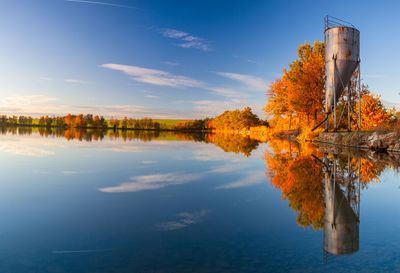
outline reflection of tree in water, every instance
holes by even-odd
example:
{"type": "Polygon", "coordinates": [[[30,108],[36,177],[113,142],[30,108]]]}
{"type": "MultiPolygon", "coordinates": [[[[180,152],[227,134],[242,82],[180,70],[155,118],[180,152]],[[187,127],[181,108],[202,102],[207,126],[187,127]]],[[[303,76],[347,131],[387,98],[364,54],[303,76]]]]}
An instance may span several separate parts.
{"type": "Polygon", "coordinates": [[[250,156],[252,151],[258,147],[259,141],[252,139],[248,136],[239,135],[237,134],[233,135],[229,134],[211,134],[207,137],[212,143],[222,149],[226,152],[234,152],[235,154],[242,153],[247,157],[250,156]]]}
{"type": "Polygon", "coordinates": [[[306,152],[310,150],[310,147],[306,147],[304,151],[296,144],[281,140],[271,140],[270,145],[272,152],[266,151],[264,156],[267,167],[267,175],[270,179],[271,184],[282,191],[283,199],[289,201],[289,207],[293,209],[297,214],[297,224],[306,227],[312,225],[314,229],[319,229],[323,227],[324,206],[323,193],[324,188],[323,181],[323,173],[322,166],[317,162],[306,152]]]}
{"type": "Polygon", "coordinates": [[[362,154],[350,155],[344,153],[335,155],[331,154],[324,155],[320,150],[308,144],[300,146],[297,144],[282,140],[272,140],[269,142],[271,150],[265,152],[265,160],[267,167],[267,171],[266,175],[270,178],[270,183],[282,192],[284,200],[289,200],[289,207],[293,209],[297,214],[297,224],[304,227],[312,226],[315,229],[320,229],[324,227],[325,199],[324,185],[326,179],[327,168],[322,164],[313,158],[312,155],[321,158],[325,157],[327,161],[335,163],[335,182],[346,194],[347,201],[351,206],[358,205],[354,195],[356,191],[357,179],[360,177],[361,188],[367,188],[368,183],[379,182],[379,177],[385,168],[390,167],[397,169],[397,164],[383,161],[375,162],[371,161],[367,156],[362,154]]]}
{"type": "Polygon", "coordinates": [[[258,147],[259,141],[251,138],[247,136],[227,134],[218,134],[202,133],[198,132],[194,133],[173,132],[154,130],[109,130],[87,129],[69,129],[45,127],[15,127],[0,127],[0,134],[14,134],[25,135],[38,134],[44,137],[58,137],[67,139],[68,141],[72,140],[85,141],[100,141],[104,139],[114,140],[121,139],[124,141],[140,140],[145,142],[155,140],[189,141],[212,143],[221,148],[226,152],[242,153],[246,156],[250,156],[252,151],[258,147]]]}

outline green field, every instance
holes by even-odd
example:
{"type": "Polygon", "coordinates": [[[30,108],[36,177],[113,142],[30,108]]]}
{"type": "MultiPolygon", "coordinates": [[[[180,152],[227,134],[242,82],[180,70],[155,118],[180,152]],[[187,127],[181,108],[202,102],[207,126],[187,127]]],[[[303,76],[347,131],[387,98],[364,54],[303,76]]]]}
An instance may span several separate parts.
{"type": "Polygon", "coordinates": [[[174,126],[179,123],[187,121],[188,120],[176,119],[152,119],[155,121],[161,124],[164,124],[168,126],[174,126]]]}

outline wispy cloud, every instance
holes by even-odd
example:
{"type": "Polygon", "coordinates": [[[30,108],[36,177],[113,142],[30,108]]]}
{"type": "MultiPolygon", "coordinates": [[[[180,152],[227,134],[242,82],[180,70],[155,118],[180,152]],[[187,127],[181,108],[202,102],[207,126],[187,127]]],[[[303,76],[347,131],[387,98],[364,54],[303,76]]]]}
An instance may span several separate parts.
{"type": "Polygon", "coordinates": [[[149,117],[163,119],[194,119],[204,116],[191,110],[185,110],[179,109],[146,107],[138,105],[107,105],[87,106],[83,105],[53,104],[51,100],[47,103],[36,101],[30,101],[25,104],[23,100],[0,98],[0,114],[11,115],[27,115],[37,117],[44,115],[66,115],[69,113],[94,114],[101,115],[106,118],[113,117],[117,118],[130,117],[138,118],[149,117]]]}
{"type": "Polygon", "coordinates": [[[77,254],[87,253],[104,252],[108,252],[114,250],[112,249],[86,249],[82,250],[55,250],[51,252],[54,254],[72,254],[79,253],[77,254]]]}
{"type": "Polygon", "coordinates": [[[88,171],[78,170],[65,170],[61,172],[65,175],[74,175],[85,174],[92,173],[92,171],[86,170],[88,171]]]}
{"type": "Polygon", "coordinates": [[[69,2],[82,3],[87,4],[102,5],[116,7],[122,8],[135,9],[141,9],[133,6],[130,6],[118,4],[106,2],[95,1],[83,0],[65,0],[63,1],[69,2]]]}
{"type": "Polygon", "coordinates": [[[132,76],[132,79],[138,82],[146,83],[156,85],[162,86],[177,87],[204,87],[205,85],[203,82],[192,79],[188,77],[176,75],[165,71],[134,66],[118,64],[102,64],[101,67],[110,69],[120,71],[127,75],[132,76]]]}
{"type": "Polygon", "coordinates": [[[142,161],[142,164],[154,164],[158,163],[158,161],[142,161]]]}
{"type": "MultiPolygon", "coordinates": [[[[146,68],[132,65],[114,64],[102,64],[101,67],[119,71],[127,75],[132,77],[131,79],[138,82],[161,86],[184,88],[185,87],[194,87],[203,89],[228,98],[248,98],[250,95],[246,92],[251,91],[266,90],[266,83],[263,79],[248,75],[233,73],[217,72],[218,75],[236,80],[244,84],[244,88],[242,88],[245,92],[238,91],[231,88],[220,87],[205,83],[205,82],[181,75],[175,75],[169,72],[163,70],[146,68]]],[[[224,102],[226,104],[232,105],[232,102],[238,103],[238,101],[232,100],[233,101],[224,102]]],[[[156,98],[149,95],[148,98],[156,98]]],[[[178,36],[183,34],[174,34],[178,36]]]]}
{"type": "Polygon", "coordinates": [[[212,173],[233,173],[237,172],[244,167],[243,164],[231,164],[224,165],[212,168],[209,172],[212,173]]]}
{"type": "Polygon", "coordinates": [[[245,178],[229,183],[219,186],[216,187],[216,189],[229,189],[243,187],[251,186],[253,185],[260,184],[266,181],[266,176],[264,172],[258,172],[256,173],[249,173],[245,178]]]}
{"type": "Polygon", "coordinates": [[[204,39],[179,30],[171,29],[164,29],[162,32],[163,36],[170,38],[176,39],[182,41],[176,45],[183,48],[194,48],[199,49],[205,51],[210,51],[213,49],[209,46],[210,42],[204,39]]]}
{"type": "Polygon", "coordinates": [[[180,63],[176,62],[168,61],[166,61],[163,63],[171,66],[177,66],[182,65],[180,63]]]}
{"type": "Polygon", "coordinates": [[[245,98],[249,96],[248,94],[236,91],[228,88],[212,87],[208,87],[207,89],[222,96],[224,96],[230,98],[245,98]]]}
{"type": "Polygon", "coordinates": [[[55,79],[48,77],[40,77],[39,79],[43,81],[52,81],[55,79]]]}
{"type": "Polygon", "coordinates": [[[261,65],[261,63],[257,61],[250,59],[248,59],[247,62],[249,63],[258,64],[256,65],[261,65]]]}
{"type": "Polygon", "coordinates": [[[241,161],[239,156],[232,153],[227,153],[223,151],[222,151],[217,147],[213,146],[208,149],[196,150],[193,151],[193,156],[192,158],[199,161],[224,161],[237,162],[241,161]]]}
{"type": "Polygon", "coordinates": [[[161,98],[159,97],[161,96],[151,95],[145,95],[146,98],[157,99],[161,98]]]}
{"type": "Polygon", "coordinates": [[[52,151],[36,147],[33,147],[24,143],[20,142],[12,142],[8,141],[0,145],[0,151],[17,155],[27,156],[38,157],[50,156],[56,154],[52,151]]]}
{"type": "Polygon", "coordinates": [[[82,80],[76,79],[64,79],[65,82],[70,83],[78,83],[83,84],[88,82],[82,80]]]}
{"type": "Polygon", "coordinates": [[[197,111],[207,113],[213,115],[219,114],[225,110],[234,109],[240,109],[244,107],[249,105],[248,102],[239,100],[237,99],[233,99],[229,100],[205,100],[193,101],[194,109],[197,111]]]}
{"type": "Polygon", "coordinates": [[[170,231],[185,228],[191,225],[201,222],[205,216],[209,213],[209,210],[203,209],[201,211],[188,213],[190,212],[183,212],[176,215],[181,219],[179,219],[175,221],[170,221],[157,224],[156,225],[155,227],[160,230],[165,231],[170,231]]]}
{"type": "Polygon", "coordinates": [[[174,185],[183,184],[197,180],[203,176],[199,174],[173,173],[166,173],[162,174],[157,174],[138,176],[134,176],[129,179],[133,182],[126,182],[119,185],[120,186],[101,188],[98,190],[109,193],[122,192],[135,192],[145,190],[153,190],[163,188],[170,185],[174,185]]]}
{"type": "MultiPolygon", "coordinates": [[[[395,109],[400,109],[400,103],[398,102],[391,102],[384,100],[382,100],[382,102],[386,109],[393,109],[391,108],[395,107],[395,109]]],[[[399,94],[400,96],[400,93],[399,94]]]]}
{"type": "Polygon", "coordinates": [[[247,89],[255,91],[263,91],[267,89],[267,83],[264,79],[250,75],[244,74],[235,73],[221,72],[216,72],[218,75],[229,78],[236,81],[240,82],[246,85],[247,89]]]}
{"type": "Polygon", "coordinates": [[[27,96],[17,96],[0,98],[0,105],[7,106],[7,107],[14,106],[34,105],[38,105],[43,104],[54,101],[57,99],[43,95],[29,95],[27,96]]]}

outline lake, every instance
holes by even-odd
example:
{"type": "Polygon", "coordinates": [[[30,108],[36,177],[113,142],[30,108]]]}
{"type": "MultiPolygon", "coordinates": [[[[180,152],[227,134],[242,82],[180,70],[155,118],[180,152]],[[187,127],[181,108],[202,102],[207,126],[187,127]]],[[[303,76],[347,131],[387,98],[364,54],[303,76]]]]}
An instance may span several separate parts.
{"type": "Polygon", "coordinates": [[[265,144],[243,136],[182,134],[138,131],[118,132],[95,132],[34,130],[30,128],[2,129],[0,137],[0,162],[2,173],[0,188],[0,272],[299,272],[355,272],[400,271],[400,219],[398,211],[400,206],[399,159],[397,155],[385,155],[326,147],[318,148],[310,144],[301,145],[274,139],[265,144]]]}

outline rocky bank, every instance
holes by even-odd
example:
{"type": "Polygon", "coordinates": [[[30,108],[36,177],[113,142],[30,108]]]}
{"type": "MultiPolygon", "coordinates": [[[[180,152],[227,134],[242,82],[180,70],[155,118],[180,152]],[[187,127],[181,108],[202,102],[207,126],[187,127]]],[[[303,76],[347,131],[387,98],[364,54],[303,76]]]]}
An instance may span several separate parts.
{"type": "Polygon", "coordinates": [[[355,147],[363,149],[370,149],[378,151],[383,151],[400,152],[400,133],[395,131],[386,132],[376,131],[374,132],[321,132],[319,135],[318,142],[323,143],[328,143],[342,146],[347,147],[355,147]]]}

